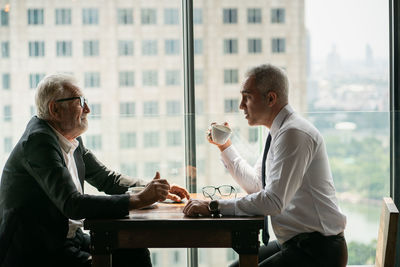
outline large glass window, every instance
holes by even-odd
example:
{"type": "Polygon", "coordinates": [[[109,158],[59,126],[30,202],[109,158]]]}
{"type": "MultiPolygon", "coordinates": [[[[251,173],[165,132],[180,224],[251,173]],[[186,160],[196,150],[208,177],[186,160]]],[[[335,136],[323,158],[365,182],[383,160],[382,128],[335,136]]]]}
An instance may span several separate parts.
{"type": "Polygon", "coordinates": [[[37,25],[44,24],[44,10],[42,9],[28,9],[27,13],[28,15],[28,24],[31,25],[37,25]]]}
{"type": "Polygon", "coordinates": [[[42,79],[46,76],[45,75],[44,73],[30,73],[29,76],[29,88],[31,89],[35,89],[40,81],[42,79]]]}
{"type": "Polygon", "coordinates": [[[44,41],[30,41],[29,44],[29,56],[32,57],[44,57],[45,55],[45,45],[44,41]]]}
{"type": "Polygon", "coordinates": [[[156,24],[157,22],[157,14],[156,9],[152,8],[145,8],[141,10],[141,23],[144,25],[156,24]]]}
{"type": "Polygon", "coordinates": [[[261,8],[251,8],[247,9],[247,22],[251,24],[261,24],[262,20],[262,13],[261,8]]]}
{"type": "Polygon", "coordinates": [[[82,11],[82,24],[85,25],[95,25],[99,24],[99,9],[97,8],[83,8],[82,11]]]}
{"type": "Polygon", "coordinates": [[[83,55],[86,56],[99,56],[99,41],[97,40],[84,40],[83,43],[83,55]]]}
{"type": "Polygon", "coordinates": [[[2,9],[0,12],[0,26],[8,26],[9,24],[9,15],[8,11],[2,9]]]}
{"type": "Polygon", "coordinates": [[[118,8],[117,11],[118,24],[124,25],[133,24],[133,9],[131,8],[118,8]]]}
{"type": "Polygon", "coordinates": [[[168,8],[164,9],[164,24],[169,25],[175,25],[179,24],[180,19],[179,18],[179,12],[178,8],[168,8]]]}
{"type": "Polygon", "coordinates": [[[224,45],[223,50],[225,54],[237,54],[238,52],[238,40],[236,39],[225,39],[223,43],[224,45]]]}
{"type": "Polygon", "coordinates": [[[129,40],[119,40],[118,43],[118,55],[121,56],[133,56],[134,50],[134,48],[133,41],[129,40]]]}
{"type": "Polygon", "coordinates": [[[225,8],[227,9],[223,9],[223,23],[226,24],[236,24],[238,21],[238,17],[237,13],[238,13],[236,8],[225,8]]]}
{"type": "Polygon", "coordinates": [[[71,57],[72,55],[72,41],[57,41],[56,44],[56,49],[57,49],[56,53],[58,57],[71,57]]]}
{"type": "Polygon", "coordinates": [[[71,23],[71,9],[69,8],[59,8],[55,9],[55,24],[58,25],[70,25],[71,23]]]}
{"type": "Polygon", "coordinates": [[[3,42],[1,42],[1,57],[4,58],[8,58],[10,57],[9,42],[7,41],[3,42]]]}
{"type": "Polygon", "coordinates": [[[8,73],[3,73],[2,76],[2,89],[7,90],[11,89],[10,88],[10,74],[8,73]]]}

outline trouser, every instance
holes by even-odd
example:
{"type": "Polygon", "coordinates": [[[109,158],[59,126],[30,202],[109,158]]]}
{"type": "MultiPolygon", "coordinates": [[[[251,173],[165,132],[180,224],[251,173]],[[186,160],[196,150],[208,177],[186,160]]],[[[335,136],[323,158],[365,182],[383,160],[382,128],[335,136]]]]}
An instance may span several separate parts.
{"type": "MultiPolygon", "coordinates": [[[[311,233],[305,233],[297,235],[281,245],[276,241],[269,242],[267,246],[263,245],[259,250],[259,266],[266,267],[345,267],[347,263],[347,247],[345,239],[342,233],[338,235],[330,236],[325,236],[316,231],[311,233]]],[[[238,262],[234,262],[231,266],[232,267],[240,266],[238,262]]]]}
{"type": "MultiPolygon", "coordinates": [[[[78,229],[74,238],[67,240],[64,245],[60,261],[57,266],[62,266],[87,267],[91,266],[90,243],[90,236],[82,232],[82,230],[78,229]]],[[[122,249],[116,250],[112,252],[112,267],[123,267],[127,266],[132,267],[152,267],[150,256],[150,251],[146,248],[140,248],[136,249],[122,249]]]]}

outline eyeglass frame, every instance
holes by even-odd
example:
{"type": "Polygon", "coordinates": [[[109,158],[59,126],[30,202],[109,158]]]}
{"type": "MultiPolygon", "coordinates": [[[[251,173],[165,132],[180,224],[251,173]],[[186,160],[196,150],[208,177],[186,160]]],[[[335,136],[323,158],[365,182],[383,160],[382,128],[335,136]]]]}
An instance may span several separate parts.
{"type": "Polygon", "coordinates": [[[58,99],[54,101],[57,102],[71,101],[70,100],[80,99],[80,105],[83,109],[85,106],[85,104],[88,105],[88,101],[85,97],[81,96],[76,96],[78,97],[73,97],[58,99]]]}
{"type": "Polygon", "coordinates": [[[217,191],[218,191],[220,196],[231,196],[233,192],[235,195],[235,199],[237,196],[237,192],[236,188],[231,185],[222,185],[217,187],[213,186],[206,186],[202,187],[202,192],[204,197],[209,198],[212,200],[214,200],[213,196],[215,196],[217,191]],[[219,189],[220,188],[226,186],[231,188],[231,193],[228,195],[223,195],[219,189]],[[214,192],[215,191],[213,195],[208,194],[204,189],[206,188],[214,188],[214,192]]]}

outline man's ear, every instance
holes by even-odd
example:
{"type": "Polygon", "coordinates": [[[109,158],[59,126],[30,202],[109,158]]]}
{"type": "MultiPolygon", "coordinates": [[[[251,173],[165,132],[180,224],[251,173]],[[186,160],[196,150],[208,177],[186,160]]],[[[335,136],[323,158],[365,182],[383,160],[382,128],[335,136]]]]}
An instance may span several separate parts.
{"type": "Polygon", "coordinates": [[[266,101],[268,106],[272,106],[275,105],[276,101],[277,103],[277,95],[274,91],[270,91],[270,93],[269,91],[266,97],[266,101]]]}
{"type": "Polygon", "coordinates": [[[50,101],[48,105],[49,110],[49,114],[51,117],[52,118],[58,118],[59,116],[59,108],[55,101],[50,101]]]}

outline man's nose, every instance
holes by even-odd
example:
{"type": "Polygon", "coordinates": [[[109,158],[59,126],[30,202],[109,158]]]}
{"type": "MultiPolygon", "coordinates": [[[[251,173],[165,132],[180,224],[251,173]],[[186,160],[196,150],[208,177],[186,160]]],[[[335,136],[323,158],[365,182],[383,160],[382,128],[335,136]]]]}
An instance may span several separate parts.
{"type": "Polygon", "coordinates": [[[90,109],[87,103],[85,103],[83,111],[86,113],[90,113],[90,109]]]}

